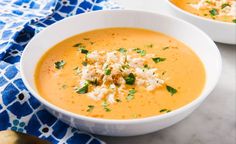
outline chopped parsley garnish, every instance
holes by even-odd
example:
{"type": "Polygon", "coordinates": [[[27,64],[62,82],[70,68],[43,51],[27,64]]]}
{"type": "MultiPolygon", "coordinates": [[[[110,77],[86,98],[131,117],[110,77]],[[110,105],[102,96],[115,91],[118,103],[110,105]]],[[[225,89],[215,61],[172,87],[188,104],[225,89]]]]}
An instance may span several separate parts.
{"type": "Polygon", "coordinates": [[[111,110],[111,109],[106,107],[103,109],[107,112],[110,112],[111,110]]]}
{"type": "Polygon", "coordinates": [[[171,110],[165,109],[161,109],[159,112],[163,113],[164,112],[169,113],[167,112],[171,112],[171,110]]]}
{"type": "Polygon", "coordinates": [[[163,47],[162,50],[170,49],[169,48],[169,47],[163,47]]]}
{"type": "Polygon", "coordinates": [[[211,15],[211,16],[215,16],[219,14],[217,9],[213,8],[213,9],[209,11],[211,15]]]}
{"type": "Polygon", "coordinates": [[[76,70],[75,71],[79,69],[79,67],[76,67],[72,70],[76,70]]]}
{"type": "Polygon", "coordinates": [[[126,98],[127,101],[129,101],[133,99],[134,99],[134,95],[136,92],[136,90],[134,89],[130,89],[132,90],[129,90],[128,96],[126,98]]]}
{"type": "Polygon", "coordinates": [[[88,105],[87,113],[88,112],[92,112],[95,107],[96,106],[90,105],[88,105]]]}
{"type": "Polygon", "coordinates": [[[79,94],[84,94],[88,92],[89,83],[87,82],[86,82],[83,87],[79,88],[77,88],[76,87],[75,92],[79,94]]]}
{"type": "Polygon", "coordinates": [[[77,67],[72,70],[74,70],[76,75],[77,75],[81,72],[79,68],[80,67],[77,67]]]}
{"type": "Polygon", "coordinates": [[[108,105],[109,104],[105,101],[103,101],[102,104],[103,107],[107,107],[108,105]]]}
{"type": "Polygon", "coordinates": [[[165,75],[166,71],[165,71],[161,73],[163,74],[161,75],[165,75]]]}
{"type": "Polygon", "coordinates": [[[58,61],[54,63],[56,69],[62,69],[64,67],[65,63],[65,61],[63,60],[59,61],[58,61]]]}
{"type": "Polygon", "coordinates": [[[135,82],[135,75],[132,73],[131,72],[128,76],[124,77],[124,78],[126,82],[126,84],[131,85],[133,85],[135,82]]]}
{"type": "Polygon", "coordinates": [[[146,46],[149,48],[153,48],[153,44],[150,44],[146,46]]]}
{"type": "Polygon", "coordinates": [[[67,85],[63,84],[62,87],[64,89],[68,88],[67,87],[67,85]]]}
{"type": "Polygon", "coordinates": [[[146,63],[144,66],[144,68],[149,69],[149,67],[146,63]]]}
{"type": "Polygon", "coordinates": [[[106,101],[103,101],[102,105],[104,109],[106,112],[110,112],[111,110],[112,109],[108,108],[108,104],[109,105],[106,101]]]}
{"type": "Polygon", "coordinates": [[[157,58],[152,58],[152,60],[156,63],[158,63],[166,60],[166,58],[156,57],[157,58]]]}
{"type": "Polygon", "coordinates": [[[87,62],[83,61],[82,64],[83,66],[87,66],[87,62]]]}
{"type": "Polygon", "coordinates": [[[105,69],[105,75],[110,75],[111,73],[111,69],[105,69]]]}
{"type": "Polygon", "coordinates": [[[167,91],[171,94],[172,97],[176,92],[177,94],[177,90],[176,89],[172,87],[167,85],[166,87],[167,91]]]}
{"type": "Polygon", "coordinates": [[[80,47],[84,45],[82,43],[78,43],[72,46],[75,47],[80,47]]]}
{"type": "Polygon", "coordinates": [[[142,56],[145,56],[146,55],[146,51],[144,50],[139,49],[141,48],[136,48],[132,50],[138,53],[142,56]]]}
{"type": "Polygon", "coordinates": [[[124,48],[119,48],[118,51],[122,53],[126,53],[128,51],[124,48]]]}
{"type": "Polygon", "coordinates": [[[90,40],[90,38],[83,38],[83,40],[90,40]]]}
{"type": "Polygon", "coordinates": [[[85,47],[81,48],[80,49],[81,53],[86,54],[88,54],[89,51],[86,49],[85,48],[85,47]]]}
{"type": "Polygon", "coordinates": [[[212,2],[208,0],[204,1],[209,4],[212,4],[212,2]]]}
{"type": "Polygon", "coordinates": [[[73,46],[74,47],[78,47],[81,53],[86,54],[88,53],[88,49],[87,51],[86,48],[82,43],[78,43],[73,46]]]}
{"type": "Polygon", "coordinates": [[[127,64],[126,65],[122,65],[122,69],[129,69],[130,66],[127,64]]]}
{"type": "Polygon", "coordinates": [[[228,6],[230,6],[230,4],[229,3],[225,3],[221,5],[221,9],[223,9],[228,6]]]}
{"type": "Polygon", "coordinates": [[[232,22],[235,23],[236,23],[236,19],[233,19],[232,22]]]}
{"type": "Polygon", "coordinates": [[[119,99],[115,99],[116,102],[123,102],[119,99]]]}
{"type": "Polygon", "coordinates": [[[99,84],[98,80],[96,79],[93,81],[89,81],[89,83],[95,86],[98,86],[99,84]]]}
{"type": "Polygon", "coordinates": [[[160,113],[167,111],[167,109],[162,109],[158,112],[162,112],[160,113]]]}

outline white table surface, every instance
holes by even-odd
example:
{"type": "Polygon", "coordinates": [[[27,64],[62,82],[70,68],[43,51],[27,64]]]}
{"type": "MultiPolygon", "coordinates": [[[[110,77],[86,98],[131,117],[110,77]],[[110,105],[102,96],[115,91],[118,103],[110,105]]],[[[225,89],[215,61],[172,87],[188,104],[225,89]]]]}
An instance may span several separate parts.
{"type": "MultiPolygon", "coordinates": [[[[223,67],[222,74],[217,86],[214,90],[208,97],[202,105],[188,117],[182,121],[170,127],[157,132],[145,135],[132,137],[111,137],[97,136],[109,144],[236,144],[236,46],[216,43],[222,55],[223,63],[223,67]]],[[[115,0],[119,3],[126,9],[135,9],[151,11],[168,14],[164,8],[163,0],[115,0]]]]}

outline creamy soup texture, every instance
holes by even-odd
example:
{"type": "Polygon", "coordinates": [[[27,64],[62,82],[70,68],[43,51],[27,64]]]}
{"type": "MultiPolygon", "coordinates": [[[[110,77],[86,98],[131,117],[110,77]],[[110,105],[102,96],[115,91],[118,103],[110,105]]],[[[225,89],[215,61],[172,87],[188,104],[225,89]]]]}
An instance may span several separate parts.
{"type": "Polygon", "coordinates": [[[110,119],[130,119],[147,117],[167,113],[179,108],[191,102],[199,96],[204,86],[205,80],[205,72],[203,64],[194,52],[187,46],[181,42],[173,38],[157,32],[142,29],[126,28],[111,28],[96,30],[80,34],[67,39],[59,43],[48,50],[38,63],[35,74],[35,81],[39,94],[45,99],[51,103],[59,107],[74,113],[91,117],[110,119]]]}
{"type": "Polygon", "coordinates": [[[171,0],[175,5],[184,10],[199,16],[205,17],[211,19],[225,22],[236,23],[236,0],[171,0]]]}

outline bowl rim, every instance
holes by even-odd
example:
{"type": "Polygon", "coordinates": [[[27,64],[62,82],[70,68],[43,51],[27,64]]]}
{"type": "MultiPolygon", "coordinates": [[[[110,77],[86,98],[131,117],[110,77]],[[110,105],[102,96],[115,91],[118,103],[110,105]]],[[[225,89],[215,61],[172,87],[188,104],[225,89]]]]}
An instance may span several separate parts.
{"type": "Polygon", "coordinates": [[[222,69],[222,61],[220,52],[216,45],[210,37],[201,30],[192,24],[178,18],[171,16],[152,12],[148,12],[143,10],[102,10],[98,11],[95,11],[87,13],[85,13],[68,17],[49,26],[32,38],[25,48],[22,54],[20,62],[20,73],[22,77],[23,82],[27,88],[38,101],[43,105],[45,105],[47,110],[48,110],[48,108],[52,109],[59,113],[61,113],[70,117],[73,118],[89,122],[99,123],[114,124],[127,124],[148,123],[154,121],[165,119],[177,115],[186,111],[192,107],[193,107],[201,103],[211,92],[215,87],[220,77],[222,69]],[[215,76],[217,77],[213,83],[212,86],[207,89],[204,87],[201,93],[197,98],[185,105],[175,110],[168,113],[141,118],[133,119],[110,119],[98,118],[90,117],[74,113],[59,107],[49,102],[38,94],[31,86],[26,79],[25,73],[23,68],[24,62],[25,53],[31,43],[34,41],[35,37],[37,37],[43,34],[49,29],[55,25],[59,25],[61,23],[70,19],[72,19],[85,15],[92,15],[98,13],[114,13],[117,12],[121,12],[126,13],[130,12],[137,13],[144,13],[148,15],[152,14],[161,17],[166,17],[170,19],[175,19],[173,20],[178,21],[185,25],[189,25],[194,29],[196,30],[206,38],[204,39],[208,39],[209,43],[215,48],[219,64],[219,70],[217,75],[215,76]],[[203,94],[203,91],[205,91],[205,94],[203,94]]]}
{"type": "Polygon", "coordinates": [[[193,14],[180,8],[171,2],[171,0],[164,0],[174,9],[175,9],[180,12],[190,17],[192,17],[199,20],[209,22],[216,24],[221,24],[227,26],[232,26],[236,25],[235,23],[226,22],[222,21],[215,20],[203,17],[193,14]]]}

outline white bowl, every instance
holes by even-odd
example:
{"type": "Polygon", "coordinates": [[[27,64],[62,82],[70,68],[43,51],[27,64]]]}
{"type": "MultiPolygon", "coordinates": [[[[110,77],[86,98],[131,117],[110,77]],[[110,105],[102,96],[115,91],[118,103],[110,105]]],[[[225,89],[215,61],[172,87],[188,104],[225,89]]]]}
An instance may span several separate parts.
{"type": "Polygon", "coordinates": [[[128,10],[114,10],[110,11],[102,11],[86,13],[64,19],[50,26],[35,36],[26,47],[21,58],[21,74],[25,85],[30,91],[40,102],[44,104],[45,108],[54,115],[66,123],[76,128],[100,135],[117,136],[131,136],[144,134],[156,131],[172,125],[178,122],[190,114],[195,109],[198,107],[214,88],[220,75],[221,69],[221,56],[214,42],[204,33],[196,27],[182,20],[158,14],[147,12],[128,10]],[[59,42],[74,35],[91,30],[105,28],[109,28],[112,27],[129,27],[142,28],[161,32],[174,37],[191,47],[195,53],[199,56],[205,67],[207,77],[205,86],[200,96],[190,103],[172,112],[166,114],[139,119],[125,120],[114,120],[94,118],[76,114],[65,110],[50,103],[39,95],[36,89],[34,81],[34,74],[37,62],[47,50],[59,42]]]}
{"type": "MultiPolygon", "coordinates": [[[[169,0],[165,0],[168,6],[169,6],[168,9],[170,9],[170,13],[173,15],[178,17],[195,25],[201,29],[209,35],[214,41],[222,43],[231,44],[236,44],[236,24],[234,23],[223,22],[219,21],[213,20],[195,15],[182,9],[178,7],[169,0]]],[[[192,36],[191,34],[190,36],[192,36]]]]}

